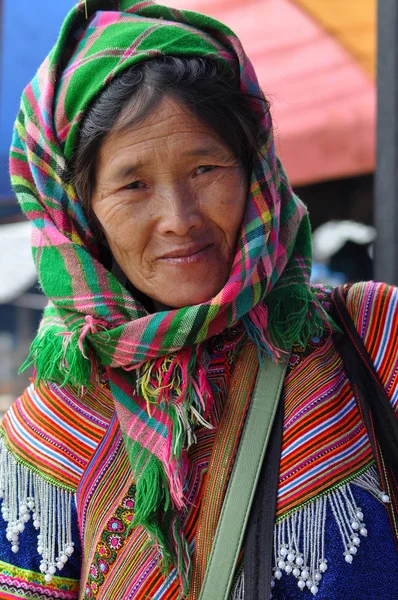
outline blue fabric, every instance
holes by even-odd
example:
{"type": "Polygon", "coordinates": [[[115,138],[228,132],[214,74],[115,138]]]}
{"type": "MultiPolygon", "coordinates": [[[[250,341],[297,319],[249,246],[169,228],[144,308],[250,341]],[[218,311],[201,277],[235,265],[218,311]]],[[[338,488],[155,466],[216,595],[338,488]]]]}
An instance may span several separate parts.
{"type": "MultiPolygon", "coordinates": [[[[0,514],[0,560],[16,567],[40,573],[39,567],[41,558],[37,551],[37,539],[38,531],[34,528],[32,518],[26,523],[24,531],[19,536],[19,550],[16,554],[11,551],[11,544],[6,537],[6,530],[7,524],[0,514]]],[[[71,517],[72,529],[72,538],[75,550],[61,571],[57,571],[55,575],[57,576],[79,580],[81,567],[81,547],[76,507],[73,500],[71,517]]]]}
{"type": "Polygon", "coordinates": [[[361,543],[351,565],[346,562],[343,555],[343,545],[337,525],[329,506],[327,516],[325,546],[325,557],[328,561],[328,568],[320,583],[318,592],[315,597],[306,587],[302,592],[297,585],[297,580],[292,574],[288,575],[284,573],[281,579],[276,582],[272,595],[273,600],[321,600],[398,600],[398,555],[386,509],[380,502],[362,489],[352,486],[354,496],[362,510],[368,533],[367,538],[361,537],[361,543]]]}

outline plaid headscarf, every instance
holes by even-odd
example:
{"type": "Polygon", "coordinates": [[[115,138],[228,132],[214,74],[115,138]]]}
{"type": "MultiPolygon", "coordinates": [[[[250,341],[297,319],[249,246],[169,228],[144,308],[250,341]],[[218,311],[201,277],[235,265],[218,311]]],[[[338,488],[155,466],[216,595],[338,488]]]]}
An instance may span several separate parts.
{"type": "Polygon", "coordinates": [[[23,210],[33,225],[33,253],[42,289],[50,301],[37,336],[32,345],[30,361],[35,363],[37,379],[84,386],[95,384],[100,365],[106,370],[136,482],[135,523],[145,526],[167,560],[172,560],[178,569],[183,585],[187,589],[190,558],[177,515],[184,505],[184,487],[187,470],[187,448],[192,441],[191,431],[197,422],[204,423],[213,401],[206,374],[207,363],[206,340],[241,321],[251,339],[276,359],[295,342],[305,345],[309,336],[318,334],[327,318],[310,291],[311,246],[309,222],[305,207],[294,195],[274,150],[271,119],[265,103],[252,102],[261,119],[260,146],[249,184],[247,204],[232,269],[227,283],[214,298],[200,305],[150,314],[98,260],[98,247],[68,173],[68,162],[73,155],[85,110],[110,81],[132,65],[159,55],[211,57],[228,65],[238,75],[242,92],[263,97],[252,66],[233,32],[215,20],[196,13],[165,8],[149,0],[90,0],[78,3],[67,16],[55,46],[25,90],[15,126],[10,163],[12,183],[23,210]]]}

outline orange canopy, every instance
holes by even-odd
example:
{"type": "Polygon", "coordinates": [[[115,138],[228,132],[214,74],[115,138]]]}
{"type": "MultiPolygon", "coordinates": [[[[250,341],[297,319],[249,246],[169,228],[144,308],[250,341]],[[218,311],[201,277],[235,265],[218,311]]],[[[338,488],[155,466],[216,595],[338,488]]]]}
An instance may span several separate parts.
{"type": "Polygon", "coordinates": [[[261,85],[271,104],[278,151],[291,180],[295,185],[371,172],[375,164],[375,128],[376,94],[373,78],[375,61],[375,0],[268,0],[165,0],[163,4],[202,12],[224,22],[236,32],[254,65],[261,85]]]}

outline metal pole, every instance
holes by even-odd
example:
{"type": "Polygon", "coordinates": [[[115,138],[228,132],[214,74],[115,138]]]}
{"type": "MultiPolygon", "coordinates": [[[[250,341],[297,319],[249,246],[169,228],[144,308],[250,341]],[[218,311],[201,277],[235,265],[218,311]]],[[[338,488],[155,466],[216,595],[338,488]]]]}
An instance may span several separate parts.
{"type": "Polygon", "coordinates": [[[375,279],[391,284],[398,285],[398,4],[397,0],[378,0],[378,24],[377,28],[378,40],[377,79],[377,162],[375,182],[375,223],[378,234],[375,251],[375,279]]]}

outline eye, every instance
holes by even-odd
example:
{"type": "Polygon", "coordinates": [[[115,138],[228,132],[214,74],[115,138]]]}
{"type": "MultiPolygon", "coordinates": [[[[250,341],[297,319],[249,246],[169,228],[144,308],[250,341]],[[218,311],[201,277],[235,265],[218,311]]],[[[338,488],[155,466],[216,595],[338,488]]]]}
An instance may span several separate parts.
{"type": "Polygon", "coordinates": [[[146,187],[145,186],[144,182],[143,182],[139,180],[136,181],[126,185],[123,189],[132,190],[140,189],[144,187],[146,187]]]}
{"type": "Polygon", "coordinates": [[[218,168],[214,165],[202,165],[198,167],[197,168],[196,170],[199,175],[202,174],[208,173],[218,168]]]}

